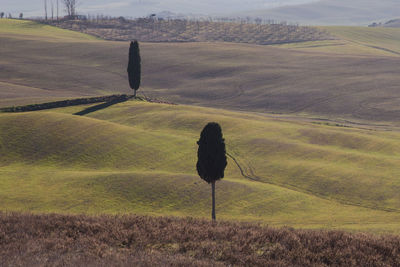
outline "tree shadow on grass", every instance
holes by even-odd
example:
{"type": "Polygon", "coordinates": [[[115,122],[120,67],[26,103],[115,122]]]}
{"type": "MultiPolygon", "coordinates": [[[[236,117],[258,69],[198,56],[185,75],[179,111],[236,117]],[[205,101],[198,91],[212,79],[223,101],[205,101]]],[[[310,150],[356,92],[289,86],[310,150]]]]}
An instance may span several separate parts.
{"type": "Polygon", "coordinates": [[[75,115],[83,116],[94,112],[111,106],[116,104],[124,102],[132,98],[134,96],[121,95],[123,96],[119,96],[111,100],[104,103],[87,108],[74,114],[75,115]]]}

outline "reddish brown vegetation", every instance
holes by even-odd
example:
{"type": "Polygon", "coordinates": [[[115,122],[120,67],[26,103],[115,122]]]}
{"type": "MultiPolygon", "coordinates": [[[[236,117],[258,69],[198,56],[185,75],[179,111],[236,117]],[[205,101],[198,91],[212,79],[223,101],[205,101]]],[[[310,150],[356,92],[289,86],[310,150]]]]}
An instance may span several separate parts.
{"type": "Polygon", "coordinates": [[[139,216],[103,216],[99,217],[56,215],[4,214],[0,215],[0,266],[43,265],[78,265],[109,266],[139,265],[143,266],[166,265],[182,266],[193,265],[199,266],[214,265],[304,266],[400,266],[400,237],[392,236],[376,236],[365,234],[353,234],[336,231],[295,230],[286,228],[276,229],[251,224],[222,222],[214,223],[208,221],[189,218],[163,218],[139,216]]]}

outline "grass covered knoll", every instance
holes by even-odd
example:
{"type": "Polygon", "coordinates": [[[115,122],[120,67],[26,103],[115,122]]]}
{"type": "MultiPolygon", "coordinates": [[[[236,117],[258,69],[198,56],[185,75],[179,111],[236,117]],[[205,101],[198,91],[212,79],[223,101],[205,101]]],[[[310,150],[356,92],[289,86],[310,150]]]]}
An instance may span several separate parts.
{"type": "Polygon", "coordinates": [[[24,211],[98,214],[103,213],[128,213],[204,217],[208,218],[210,213],[210,186],[201,180],[195,171],[197,142],[201,130],[208,121],[216,121],[221,124],[229,153],[241,167],[246,177],[242,175],[236,164],[230,157],[224,180],[217,183],[217,219],[259,221],[266,224],[279,226],[286,225],[305,228],[323,228],[396,233],[400,232],[400,219],[398,190],[399,154],[400,149],[399,134],[290,121],[246,113],[196,107],[128,101],[82,116],[72,116],[88,106],[77,106],[46,111],[6,114],[0,113],[0,209],[8,211],[24,211]]]}
{"type": "Polygon", "coordinates": [[[86,40],[84,41],[96,40],[96,37],[79,33],[74,31],[65,30],[28,20],[1,19],[0,24],[0,33],[3,38],[11,35],[15,38],[28,39],[38,39],[55,42],[70,42],[79,41],[86,40]]]}
{"type": "Polygon", "coordinates": [[[400,29],[394,28],[385,28],[363,27],[351,27],[339,26],[333,27],[323,27],[328,31],[334,35],[342,39],[364,46],[382,50],[394,54],[400,55],[400,29]]]}
{"type": "Polygon", "coordinates": [[[208,221],[186,218],[130,216],[104,216],[92,217],[88,216],[44,215],[38,215],[11,213],[0,213],[0,265],[5,266],[48,265],[55,266],[67,265],[84,266],[156,266],[164,266],[281,266],[400,266],[400,238],[395,236],[377,236],[365,234],[351,234],[338,231],[323,231],[295,230],[288,228],[277,229],[250,224],[226,222],[213,223],[208,221]]]}
{"type": "Polygon", "coordinates": [[[279,45],[278,47],[312,52],[318,52],[339,54],[356,55],[382,56],[399,57],[400,55],[400,29],[396,28],[382,28],[360,27],[339,26],[319,27],[329,33],[336,38],[333,40],[329,40],[306,42],[279,45]]]}
{"type": "Polygon", "coordinates": [[[270,183],[314,194],[319,196],[364,206],[400,211],[400,199],[396,198],[400,187],[397,177],[399,172],[400,138],[399,133],[390,133],[352,128],[325,126],[301,122],[280,120],[279,117],[269,118],[260,115],[186,106],[174,106],[140,103],[136,104],[124,103],[109,109],[89,114],[90,117],[145,129],[155,129],[159,131],[188,136],[194,140],[207,121],[217,121],[222,125],[227,143],[227,149],[233,156],[237,158],[247,174],[261,182],[270,183]]]}

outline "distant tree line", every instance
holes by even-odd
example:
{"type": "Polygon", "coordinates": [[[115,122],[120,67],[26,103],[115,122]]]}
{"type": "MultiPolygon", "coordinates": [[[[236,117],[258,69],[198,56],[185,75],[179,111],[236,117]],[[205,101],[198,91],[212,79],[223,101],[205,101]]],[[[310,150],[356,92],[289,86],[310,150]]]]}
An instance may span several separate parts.
{"type": "Polygon", "coordinates": [[[56,20],[59,20],[59,9],[60,1],[62,2],[61,3],[64,7],[64,11],[65,11],[67,15],[66,16],[67,19],[75,19],[77,15],[77,13],[76,9],[78,4],[78,0],[43,0],[44,8],[44,20],[47,21],[49,16],[48,15],[48,3],[50,4],[50,8],[51,20],[54,20],[56,16],[56,20]]]}
{"type": "Polygon", "coordinates": [[[264,45],[288,43],[323,40],[329,40],[333,38],[328,32],[314,27],[300,26],[296,24],[288,24],[285,22],[277,23],[276,21],[263,19],[234,19],[226,18],[176,19],[151,17],[134,19],[128,19],[125,17],[116,17],[105,16],[100,14],[94,15],[76,15],[74,19],[65,18],[58,21],[43,21],[46,23],[66,29],[78,31],[108,40],[121,41],[129,41],[133,39],[146,42],[227,42],[246,43],[264,45]]]}
{"type": "MultiPolygon", "coordinates": [[[[1,19],[5,18],[5,14],[6,16],[5,12],[0,12],[0,17],[1,19]]],[[[19,19],[23,19],[23,15],[24,16],[22,12],[20,13],[19,13],[18,17],[19,19]]],[[[9,19],[12,19],[13,17],[11,13],[9,13],[8,16],[9,19]]]]}
{"type": "MultiPolygon", "coordinates": [[[[59,20],[59,15],[60,1],[63,6],[64,6],[66,14],[67,14],[67,18],[75,18],[77,14],[76,9],[78,2],[77,0],[43,0],[44,15],[44,19],[46,22],[49,18],[50,16],[51,20],[55,19],[59,20]]],[[[6,16],[5,12],[0,12],[0,18],[4,18],[6,16]]],[[[23,14],[22,12],[18,15],[19,19],[23,19],[23,14]]],[[[13,18],[12,14],[8,12],[8,18],[13,18]]]]}
{"type": "Polygon", "coordinates": [[[112,21],[127,22],[143,22],[150,23],[148,22],[167,21],[181,21],[182,23],[203,22],[216,22],[244,24],[269,25],[280,25],[299,26],[299,23],[295,23],[291,22],[274,20],[262,17],[211,17],[213,16],[205,17],[159,17],[155,14],[145,17],[136,18],[120,16],[117,17],[103,14],[92,14],[80,15],[77,17],[75,0],[62,0],[66,9],[68,16],[74,19],[80,19],[85,21],[99,23],[103,23],[107,21],[114,22],[112,21]],[[69,2],[74,2],[73,5],[69,2]],[[70,6],[72,5],[72,9],[70,6]]]}

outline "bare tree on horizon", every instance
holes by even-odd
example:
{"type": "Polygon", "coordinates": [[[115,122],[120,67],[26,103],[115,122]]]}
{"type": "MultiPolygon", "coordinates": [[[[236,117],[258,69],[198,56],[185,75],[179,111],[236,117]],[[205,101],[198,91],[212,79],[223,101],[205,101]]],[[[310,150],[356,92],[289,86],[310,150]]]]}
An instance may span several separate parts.
{"type": "Polygon", "coordinates": [[[44,6],[45,16],[45,20],[47,20],[47,0],[44,0],[44,6]]]}
{"type": "Polygon", "coordinates": [[[76,14],[76,7],[78,3],[77,4],[77,0],[62,0],[62,4],[63,3],[65,7],[65,11],[67,12],[68,17],[73,18],[76,14]]]}
{"type": "Polygon", "coordinates": [[[50,1],[51,5],[51,20],[54,20],[54,5],[53,0],[50,0],[51,2],[50,1]]]}

